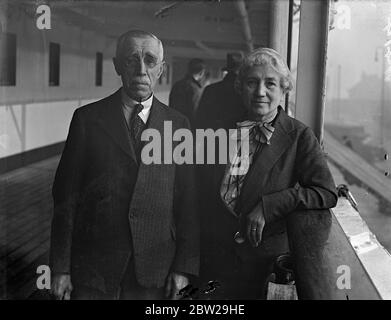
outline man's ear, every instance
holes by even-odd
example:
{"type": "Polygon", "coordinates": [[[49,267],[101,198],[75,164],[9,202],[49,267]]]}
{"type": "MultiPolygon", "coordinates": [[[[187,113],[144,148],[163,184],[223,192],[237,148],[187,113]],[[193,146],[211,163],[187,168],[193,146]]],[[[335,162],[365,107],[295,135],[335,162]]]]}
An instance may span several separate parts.
{"type": "Polygon", "coordinates": [[[164,62],[163,60],[161,64],[160,62],[159,68],[158,79],[160,78],[166,66],[165,60],[164,62]]]}
{"type": "Polygon", "coordinates": [[[117,57],[113,57],[112,59],[113,61],[114,67],[118,76],[121,76],[121,68],[119,59],[117,57]]]}

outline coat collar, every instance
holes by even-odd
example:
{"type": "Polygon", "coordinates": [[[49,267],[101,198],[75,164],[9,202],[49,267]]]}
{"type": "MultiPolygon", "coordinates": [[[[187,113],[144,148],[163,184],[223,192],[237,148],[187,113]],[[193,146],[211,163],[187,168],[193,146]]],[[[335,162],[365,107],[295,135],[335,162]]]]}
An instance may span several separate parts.
{"type": "MultiPolygon", "coordinates": [[[[115,93],[103,100],[104,102],[100,111],[97,121],[105,131],[124,152],[136,162],[137,160],[133,145],[130,141],[126,124],[126,121],[122,110],[121,89],[118,89],[115,93]]],[[[147,128],[153,128],[163,133],[164,125],[164,105],[153,96],[153,100],[150,114],[147,123],[147,128]]]]}
{"type": "Polygon", "coordinates": [[[185,78],[185,79],[199,88],[202,88],[202,84],[198,81],[191,75],[187,75],[185,78]]]}
{"type": "Polygon", "coordinates": [[[223,82],[230,83],[232,83],[233,84],[237,76],[234,72],[228,72],[224,78],[223,77],[223,82]]]}

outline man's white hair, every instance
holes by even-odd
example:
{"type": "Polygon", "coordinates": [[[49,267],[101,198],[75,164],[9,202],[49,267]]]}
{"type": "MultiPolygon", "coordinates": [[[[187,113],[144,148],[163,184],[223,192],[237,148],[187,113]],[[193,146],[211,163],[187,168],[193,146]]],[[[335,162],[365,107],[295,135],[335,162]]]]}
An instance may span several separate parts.
{"type": "Polygon", "coordinates": [[[125,44],[128,39],[141,38],[150,38],[154,39],[158,42],[159,50],[159,55],[160,61],[163,61],[164,55],[163,45],[161,40],[153,34],[149,32],[141,30],[130,30],[120,35],[117,41],[116,52],[116,58],[120,57],[123,52],[125,45],[125,44]]]}

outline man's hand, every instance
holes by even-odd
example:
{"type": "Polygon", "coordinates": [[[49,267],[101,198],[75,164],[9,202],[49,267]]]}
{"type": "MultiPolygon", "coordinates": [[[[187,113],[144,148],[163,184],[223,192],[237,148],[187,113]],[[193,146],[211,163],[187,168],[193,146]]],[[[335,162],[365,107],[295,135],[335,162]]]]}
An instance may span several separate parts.
{"type": "Polygon", "coordinates": [[[263,207],[262,200],[246,217],[246,231],[247,237],[250,243],[253,247],[257,247],[261,241],[262,237],[262,233],[265,225],[265,220],[263,212],[263,207]]]}
{"type": "Polygon", "coordinates": [[[172,272],[168,275],[166,283],[166,290],[165,295],[166,293],[166,298],[168,298],[172,300],[178,300],[182,297],[177,293],[180,293],[178,292],[189,284],[189,280],[188,279],[185,275],[172,272]]]}
{"type": "Polygon", "coordinates": [[[57,300],[70,300],[71,291],[73,290],[72,284],[71,283],[71,279],[70,275],[66,274],[55,274],[53,278],[51,286],[52,290],[52,294],[55,296],[57,300]]]}

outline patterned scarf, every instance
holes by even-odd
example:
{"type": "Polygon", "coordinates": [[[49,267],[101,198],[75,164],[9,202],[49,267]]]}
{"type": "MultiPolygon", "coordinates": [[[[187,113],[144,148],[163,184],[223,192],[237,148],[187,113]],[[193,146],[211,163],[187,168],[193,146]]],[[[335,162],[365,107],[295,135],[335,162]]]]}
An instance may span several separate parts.
{"type": "Polygon", "coordinates": [[[275,129],[271,124],[272,121],[275,115],[273,115],[272,119],[268,119],[264,122],[260,122],[248,120],[237,123],[237,131],[230,137],[237,140],[237,151],[232,160],[227,166],[220,190],[220,194],[222,199],[229,211],[237,217],[240,215],[234,211],[234,210],[247,173],[253,161],[255,155],[265,144],[270,145],[270,140],[275,129]],[[246,144],[242,142],[248,137],[249,141],[249,150],[242,150],[242,147],[246,144]]]}

